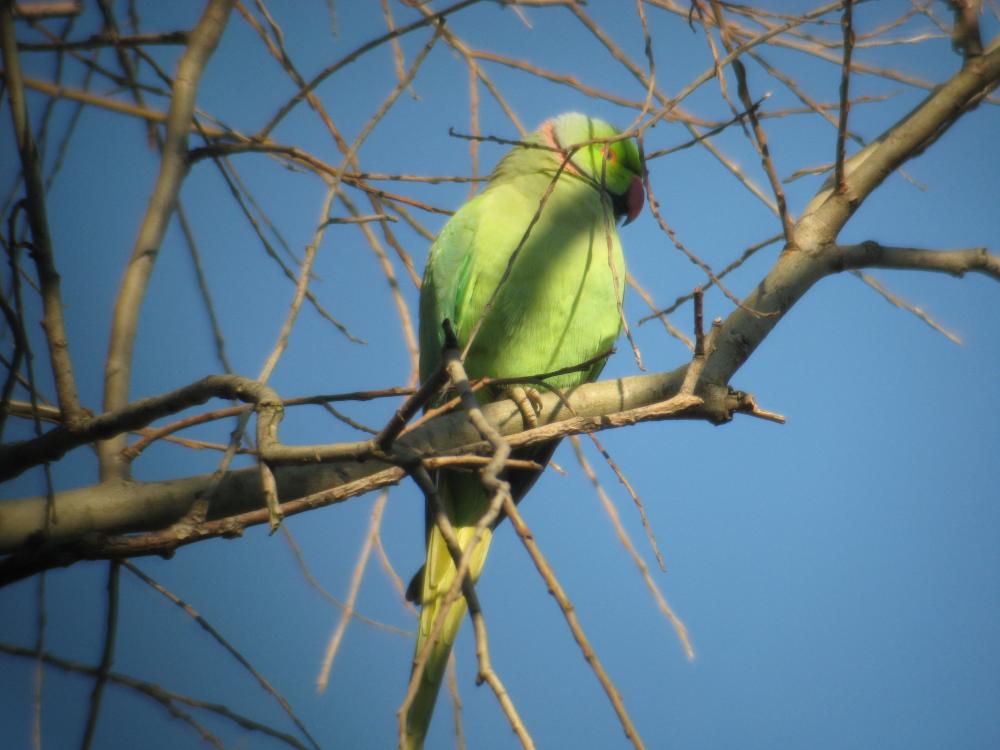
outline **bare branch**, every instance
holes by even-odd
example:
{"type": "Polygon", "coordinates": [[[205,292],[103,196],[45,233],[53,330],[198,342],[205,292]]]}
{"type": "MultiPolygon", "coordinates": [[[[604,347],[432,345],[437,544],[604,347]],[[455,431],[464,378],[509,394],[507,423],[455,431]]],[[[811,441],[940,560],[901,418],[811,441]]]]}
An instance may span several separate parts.
{"type": "Polygon", "coordinates": [[[90,707],[81,748],[87,750],[92,746],[93,739],[96,728],[104,688],[108,680],[108,676],[113,658],[117,626],[119,602],[119,583],[121,563],[117,561],[110,561],[109,566],[107,589],[107,614],[105,626],[105,640],[100,664],[97,670],[96,679],[90,698],[90,707]]]}
{"type": "MultiPolygon", "coordinates": [[[[423,650],[415,657],[406,696],[397,714],[399,720],[400,748],[405,747],[409,712],[431,648],[440,636],[447,613],[454,606],[460,606],[457,601],[459,589],[473,621],[480,680],[489,684],[512,728],[525,750],[534,750],[534,744],[503,684],[493,668],[489,654],[487,629],[473,581],[468,571],[474,552],[478,546],[485,530],[498,517],[503,500],[511,501],[509,490],[495,493],[486,512],[477,524],[467,546],[463,549],[432,481],[423,466],[416,466],[410,472],[431,506],[434,519],[455,565],[455,578],[450,588],[445,594],[423,650]]],[[[456,376],[463,374],[455,350],[445,351],[446,359],[452,361],[456,376]]]]}
{"type": "Polygon", "coordinates": [[[855,38],[852,17],[853,0],[845,0],[842,22],[843,34],[843,59],[840,89],[840,107],[838,124],[835,163],[835,178],[836,190],[841,193],[847,190],[844,178],[845,145],[847,132],[847,125],[850,105],[849,92],[849,86],[851,74],[851,60],[855,38]]]}
{"type": "MultiPolygon", "coordinates": [[[[342,611],[347,611],[347,605],[328,591],[313,574],[301,548],[287,525],[283,525],[281,530],[290,548],[303,576],[309,585],[319,593],[321,597],[342,611]]],[[[413,632],[382,622],[366,616],[351,608],[350,617],[361,623],[382,631],[409,638],[413,638],[413,632]]],[[[378,534],[376,534],[375,546],[379,548],[378,534]]]]}
{"type": "Polygon", "coordinates": [[[841,269],[882,268],[919,270],[938,272],[960,277],[969,272],[979,272],[1000,282],[1000,256],[991,253],[984,247],[955,250],[932,250],[916,248],[884,246],[872,240],[854,245],[842,245],[837,248],[835,264],[841,269]]]}
{"type": "Polygon", "coordinates": [[[63,417],[69,427],[75,428],[83,418],[80,405],[65,326],[63,305],[60,288],[60,277],[56,269],[44,195],[39,157],[31,132],[15,39],[11,3],[3,3],[0,7],[0,43],[3,49],[4,79],[9,92],[14,131],[21,162],[26,194],[26,208],[32,239],[32,252],[36,265],[41,289],[44,313],[43,321],[56,388],[63,417]]]}
{"type": "Polygon", "coordinates": [[[429,24],[438,24],[448,15],[480,1],[478,0],[461,0],[438,12],[403,26],[398,27],[360,46],[333,64],[321,71],[303,86],[299,90],[271,119],[255,136],[255,140],[266,140],[275,127],[324,80],[348,64],[377,46],[429,24]]]}
{"type": "Polygon", "coordinates": [[[582,450],[581,444],[578,438],[572,436],[571,441],[578,461],[586,476],[590,480],[601,503],[611,522],[620,541],[639,570],[644,582],[655,600],[658,607],[670,623],[679,639],[688,659],[694,660],[694,652],[686,627],[681,619],[677,616],[656,584],[651,575],[648,567],[629,536],[622,523],[616,507],[607,494],[582,450]]]}
{"type": "Polygon", "coordinates": [[[642,750],[644,745],[626,709],[619,693],[586,637],[575,613],[575,609],[537,544],[533,536],[520,515],[512,499],[507,498],[503,508],[532,559],[548,590],[556,600],[584,657],[595,673],[610,701],[628,738],[637,750],[642,750]]]}
{"type": "MultiPolygon", "coordinates": [[[[132,104],[115,99],[98,95],[85,90],[28,77],[23,79],[25,88],[35,90],[57,99],[63,98],[118,113],[157,123],[165,123],[170,115],[159,110],[132,104]]],[[[215,137],[231,136],[231,132],[223,129],[210,127],[193,122],[189,125],[191,130],[200,129],[206,134],[215,137]]]]}
{"type": "Polygon", "coordinates": [[[981,0],[948,0],[948,4],[952,7],[955,18],[954,26],[951,34],[953,48],[964,56],[966,60],[981,55],[983,51],[979,21],[982,5],[981,0]]]}
{"type": "Polygon", "coordinates": [[[17,475],[37,464],[57,459],[73,448],[98,440],[120,435],[139,427],[144,427],[158,418],[204,402],[213,397],[218,397],[258,402],[279,400],[273,391],[248,379],[233,375],[229,376],[210,376],[190,385],[162,395],[135,401],[114,412],[108,412],[88,420],[75,431],[59,426],[38,438],[0,446],[0,479],[7,479],[17,475]]]}
{"type": "MultiPolygon", "coordinates": [[[[0,562],[0,583],[48,566],[69,564],[75,560],[161,553],[210,537],[239,535],[246,526],[262,523],[268,518],[256,469],[231,471],[219,481],[213,474],[155,483],[108,484],[58,493],[53,500],[60,521],[48,531],[52,543],[24,548],[21,555],[0,562]],[[170,527],[189,510],[192,500],[217,484],[209,518],[197,527],[170,527]],[[145,535],[97,538],[92,535],[127,531],[148,531],[145,535]]],[[[724,387],[702,387],[701,395],[677,397],[687,367],[675,371],[592,383],[575,388],[562,399],[555,393],[541,395],[540,427],[522,432],[520,412],[508,399],[482,407],[487,419],[499,429],[512,447],[535,445],[573,434],[617,428],[649,420],[684,418],[726,422],[734,412],[750,411],[744,395],[724,387]]],[[[281,503],[284,516],[335,503],[399,481],[405,471],[372,458],[360,464],[357,459],[373,456],[373,440],[327,446],[285,446],[269,443],[258,447],[274,467],[280,498],[297,498],[281,503]],[[281,466],[290,461],[303,466],[281,466]]],[[[447,414],[399,439],[406,456],[493,452],[462,414],[447,414]]],[[[14,551],[45,526],[45,498],[29,498],[0,504],[0,552],[14,551]]],[[[266,419],[278,418],[274,411],[266,419]]]]}
{"type": "Polygon", "coordinates": [[[84,39],[59,41],[50,43],[42,43],[22,42],[18,43],[18,49],[28,52],[46,52],[102,48],[106,47],[127,48],[152,45],[186,45],[190,34],[184,30],[170,32],[144,33],[127,35],[113,34],[105,32],[94,34],[84,39]]]}
{"type": "Polygon", "coordinates": [[[651,310],[651,314],[639,320],[637,325],[642,325],[642,323],[650,319],[657,318],[660,320],[669,335],[675,338],[682,343],[689,349],[693,349],[693,344],[688,336],[671,323],[666,313],[659,309],[649,292],[648,292],[630,272],[627,277],[627,282],[639,295],[651,310]]]}
{"type": "Polygon", "coordinates": [[[880,282],[869,274],[853,269],[850,273],[873,289],[892,305],[911,313],[932,328],[940,333],[952,342],[962,346],[963,342],[959,336],[938,323],[927,313],[921,308],[908,302],[896,294],[890,291],[880,282]]]}
{"type": "Polygon", "coordinates": [[[6,4],[13,6],[14,17],[34,20],[79,15],[82,11],[81,3],[77,0],[46,0],[42,2],[21,2],[17,3],[11,2],[6,4]]]}
{"type": "Polygon", "coordinates": [[[963,113],[976,106],[1000,82],[1000,40],[996,40],[987,52],[971,61],[888,131],[849,159],[845,166],[846,193],[839,194],[830,180],[807,206],[795,227],[796,246],[804,251],[785,252],[745,302],[749,308],[771,314],[758,319],[740,307],[728,317],[718,338],[716,351],[706,364],[705,382],[716,384],[728,382],[780,319],[816,281],[843,266],[837,266],[836,237],[855,210],[886,177],[937,140],[963,113]]]}
{"type": "Polygon", "coordinates": [[[175,595],[132,563],[126,561],[121,564],[141,581],[180,608],[189,616],[212,638],[232,656],[278,704],[315,749],[319,750],[318,744],[292,709],[288,702],[250,662],[242,653],[238,650],[213,626],[189,604],[175,595]]]}
{"type": "MultiPolygon", "coordinates": [[[[191,35],[189,43],[179,63],[167,121],[159,174],[116,300],[105,372],[104,407],[106,411],[115,411],[127,405],[134,343],[142,302],[169,220],[173,213],[182,182],[187,172],[187,140],[193,115],[197,90],[206,64],[220,38],[234,0],[211,0],[191,35]]],[[[120,452],[125,446],[125,437],[120,435],[98,445],[102,478],[124,478],[129,465],[121,460],[120,452]]]]}
{"type": "MultiPolygon", "coordinates": [[[[369,246],[375,255],[389,288],[391,296],[399,318],[399,322],[410,360],[410,385],[415,384],[419,374],[419,349],[413,323],[412,316],[406,301],[402,294],[395,272],[387,254],[371,228],[366,222],[360,222],[360,228],[369,246]]],[[[360,219],[358,209],[345,195],[341,194],[340,199],[356,221],[360,219]]]]}
{"type": "MultiPolygon", "coordinates": [[[[212,742],[214,738],[187,714],[177,709],[175,703],[182,703],[192,707],[203,709],[216,714],[233,722],[244,729],[261,732],[281,741],[297,750],[307,750],[307,746],[291,735],[281,732],[235,712],[221,704],[204,701],[170,691],[158,685],[116,672],[108,672],[108,681],[134,690],[161,704],[173,716],[191,725],[201,734],[203,739],[212,742]]],[[[96,676],[99,669],[78,662],[61,658],[47,652],[41,652],[40,657],[44,664],[66,671],[96,676]]],[[[15,656],[35,658],[35,651],[13,645],[0,643],[0,652],[15,656]]],[[[212,744],[221,748],[222,744],[216,740],[212,744]]]]}
{"type": "Polygon", "coordinates": [[[341,643],[348,624],[353,614],[362,578],[372,551],[388,496],[388,491],[382,491],[376,501],[372,511],[369,523],[350,583],[341,616],[336,627],[329,640],[317,680],[317,692],[322,694],[326,690],[333,661],[341,643]]]}

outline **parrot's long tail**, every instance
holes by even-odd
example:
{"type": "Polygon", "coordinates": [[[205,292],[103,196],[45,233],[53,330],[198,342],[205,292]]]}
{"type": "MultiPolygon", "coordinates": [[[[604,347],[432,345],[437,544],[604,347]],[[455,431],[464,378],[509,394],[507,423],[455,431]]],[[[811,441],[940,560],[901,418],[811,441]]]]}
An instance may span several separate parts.
{"type": "MultiPolygon", "coordinates": [[[[430,722],[451,649],[467,609],[465,598],[459,595],[445,616],[442,628],[426,659],[425,666],[407,717],[405,750],[421,750],[430,722]]],[[[414,659],[418,659],[430,637],[434,623],[444,606],[444,600],[455,579],[456,569],[444,539],[437,527],[432,527],[428,536],[426,560],[420,590],[421,610],[414,659]]],[[[477,475],[459,475],[450,473],[442,476],[438,489],[451,518],[460,546],[465,550],[474,539],[476,522],[485,509],[486,499],[477,475]]],[[[482,569],[493,532],[487,527],[471,558],[469,570],[473,581],[477,580],[482,569]]]]}

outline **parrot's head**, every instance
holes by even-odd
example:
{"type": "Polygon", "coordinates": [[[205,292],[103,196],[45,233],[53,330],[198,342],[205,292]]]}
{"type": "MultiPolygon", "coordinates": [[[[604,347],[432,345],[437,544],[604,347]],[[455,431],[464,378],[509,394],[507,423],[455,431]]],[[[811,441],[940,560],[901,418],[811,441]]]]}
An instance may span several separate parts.
{"type": "Polygon", "coordinates": [[[562,152],[568,151],[576,144],[589,143],[576,150],[566,168],[570,172],[591,181],[598,186],[603,185],[611,199],[616,219],[625,219],[625,224],[631,223],[643,209],[645,194],[643,183],[644,167],[637,147],[633,139],[609,140],[603,142],[587,143],[595,140],[612,139],[619,135],[619,131],[604,121],[578,113],[567,113],[546,121],[539,129],[544,142],[562,152]]]}

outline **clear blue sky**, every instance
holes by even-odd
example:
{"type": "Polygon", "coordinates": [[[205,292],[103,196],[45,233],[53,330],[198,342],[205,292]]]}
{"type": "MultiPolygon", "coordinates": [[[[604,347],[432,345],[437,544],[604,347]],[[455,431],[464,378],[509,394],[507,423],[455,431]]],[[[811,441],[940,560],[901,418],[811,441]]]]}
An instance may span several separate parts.
{"type": "MultiPolygon", "coordinates": [[[[556,455],[567,476],[548,471],[521,507],[649,748],[995,748],[1000,746],[1000,475],[997,471],[1000,286],[985,278],[875,272],[877,279],[963,337],[958,347],[848,274],[822,281],[796,306],[733,381],[789,420],[785,427],[742,417],[719,429],[698,422],[649,424],[600,436],[644,500],[670,573],[658,572],[630,499],[593,449],[589,456],[662,590],[689,629],[698,658],[688,663],[567,446],[556,455]]],[[[340,614],[306,584],[284,539],[256,528],[239,541],[212,541],[138,564],[204,615],[286,696],[324,748],[391,748],[411,657],[412,639],[353,621],[322,696],[313,688],[325,644],[340,614]]],[[[156,160],[137,121],[87,108],[48,203],[75,361],[85,404],[98,409],[110,311],[154,179],[156,160]]],[[[515,534],[500,530],[479,586],[495,666],[540,748],[623,748],[629,746],[608,702],[515,534]]],[[[985,245],[999,252],[1000,108],[989,103],[969,115],[924,155],[887,180],[850,222],[840,239],[944,249],[985,245]]],[[[320,249],[313,291],[367,346],[353,345],[306,308],[271,384],[287,397],[404,384],[408,360],[383,274],[357,227],[336,227],[320,249]]],[[[255,377],[274,342],[292,293],[244,222],[210,162],[196,165],[183,192],[236,371],[255,377]]],[[[270,697],[180,610],[124,572],[115,669],[295,731],[270,697]]],[[[432,51],[414,84],[359,151],[366,170],[426,174],[469,174],[468,144],[447,134],[469,129],[467,70],[460,57],[442,43],[432,51]]],[[[649,164],[653,187],[680,239],[718,269],[780,225],[706,150],[695,147],[649,164]]],[[[219,370],[185,246],[175,226],[164,241],[139,328],[132,396],[157,394],[219,370]]],[[[530,28],[511,10],[485,3],[453,17],[448,26],[471,46],[521,58],[635,100],[645,92],[565,9],[524,9],[530,28]]],[[[199,106],[246,133],[260,127],[295,90],[236,13],[202,82],[199,106]]],[[[59,656],[96,664],[100,656],[106,564],[95,562],[46,575],[47,648],[59,656]]],[[[273,4],[292,57],[307,77],[386,29],[378,3],[340,1],[334,37],[322,2],[273,4]]],[[[375,495],[288,520],[317,578],[337,596],[345,596],[375,495]]],[[[298,255],[311,237],[325,190],[316,178],[283,170],[264,156],[242,156],[236,166],[298,255]]],[[[112,684],[106,692],[97,748],[199,746],[197,734],[149,700],[112,684]]],[[[395,82],[391,48],[385,45],[342,70],[317,89],[339,128],[351,140],[395,82]]],[[[646,213],[621,233],[630,268],[660,303],[668,303],[703,280],[646,213]]],[[[575,91],[483,63],[527,128],[563,111],[580,110],[626,125],[632,113],[575,91]]],[[[702,33],[675,16],[647,6],[661,90],[672,94],[711,63],[702,33]]],[[[473,638],[466,627],[456,647],[468,747],[508,749],[517,743],[488,687],[475,688],[473,638]]],[[[835,129],[813,115],[765,121],[780,175],[833,160],[835,129]]],[[[76,747],[82,734],[92,681],[47,670],[43,719],[44,748],[76,747]]],[[[384,545],[399,575],[408,578],[423,558],[422,498],[406,483],[391,491],[383,523],[384,545]]],[[[0,656],[0,747],[29,747],[33,664],[0,656]]],[[[920,45],[858,49],[858,58],[940,83],[960,66],[946,38],[920,45]]],[[[926,95],[921,89],[871,76],[857,76],[852,92],[895,96],[853,110],[851,128],[872,139],[926,95]]],[[[35,637],[37,579],[0,590],[0,641],[31,646],[35,637]]],[[[366,616],[412,631],[414,625],[374,556],[362,584],[357,609],[366,616]]],[[[838,66],[781,50],[764,50],[820,102],[837,100],[838,66]]],[[[218,456],[160,446],[136,464],[137,479],[159,479],[212,471],[218,456]]],[[[644,64],[641,29],[631,3],[592,0],[588,10],[632,58],[644,64]]],[[[281,428],[288,443],[330,442],[358,435],[317,409],[291,412],[281,428]]],[[[320,122],[301,106],[273,135],[336,164],[340,158],[320,122]]],[[[687,352],[654,322],[635,329],[648,368],[673,369],[687,352]]],[[[151,4],[140,9],[148,31],[192,26],[200,4],[151,4]]],[[[60,490],[96,481],[96,460],[82,448],[54,468],[60,490]]],[[[732,128],[714,141],[766,190],[766,179],[742,132],[732,128]]],[[[468,186],[388,184],[388,188],[455,210],[468,186]]],[[[911,5],[891,0],[857,7],[859,34],[898,16],[911,5]]],[[[711,81],[684,104],[701,117],[725,119],[729,111],[711,81]]],[[[731,277],[731,289],[746,295],[775,259],[773,246],[731,277]]],[[[4,195],[17,167],[6,102],[0,126],[0,170],[4,195]]],[[[774,92],[765,110],[798,105],[783,86],[749,64],[753,93],[774,92]]],[[[277,743],[208,717],[228,748],[279,747],[277,743]]],[[[480,86],[482,132],[516,138],[515,129],[480,86]]],[[[679,124],[661,124],[647,137],[648,150],[681,143],[689,136],[679,124]]],[[[796,216],[821,182],[815,175],[785,185],[796,216]]],[[[452,747],[450,709],[442,700],[428,747],[452,747]]],[[[378,427],[392,409],[387,403],[343,406],[348,415],[378,427]]],[[[38,471],[1,488],[4,499],[39,493],[44,485],[38,471]]],[[[604,375],[633,375],[637,368],[623,340],[604,375]]],[[[428,242],[399,225],[400,238],[422,269],[428,242]]],[[[430,36],[424,28],[401,39],[408,65],[430,36]]],[[[890,37],[938,31],[918,15],[890,37]]],[[[51,77],[49,59],[25,54],[29,75],[51,77]]],[[[705,299],[709,316],[726,315],[731,303],[715,291],[705,299]]],[[[100,21],[89,8],[72,35],[98,32],[100,21]]],[[[191,436],[224,441],[230,424],[193,431],[191,436]]],[[[503,147],[484,144],[480,169],[490,169],[503,147]]],[[[634,323],[647,309],[631,292],[625,310],[634,323]]],[[[177,50],[163,47],[152,53],[172,73],[177,50]]],[[[53,128],[60,134],[73,107],[61,103],[53,128]]],[[[812,32],[836,39],[838,15],[812,32]]],[[[690,331],[690,307],[683,307],[672,322],[690,331]]],[[[767,6],[790,12],[808,7],[790,0],[767,6]]],[[[410,305],[417,293],[395,263],[410,305]]],[[[997,34],[996,17],[985,15],[985,36],[997,34]]],[[[401,23],[416,14],[392,1],[401,23]]],[[[79,86],[83,73],[73,66],[66,83],[79,86]]],[[[434,232],[445,217],[420,215],[434,232]]],[[[36,123],[44,100],[31,96],[36,123]]]]}

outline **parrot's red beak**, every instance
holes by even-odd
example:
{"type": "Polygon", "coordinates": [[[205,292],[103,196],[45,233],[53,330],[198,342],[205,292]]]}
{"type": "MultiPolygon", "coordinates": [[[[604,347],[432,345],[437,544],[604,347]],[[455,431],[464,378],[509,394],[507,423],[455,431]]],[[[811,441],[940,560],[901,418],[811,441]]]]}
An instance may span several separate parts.
{"type": "Polygon", "coordinates": [[[626,225],[632,222],[641,212],[644,206],[645,198],[645,193],[642,178],[638,176],[633,176],[626,197],[627,217],[623,224],[626,225]]]}

